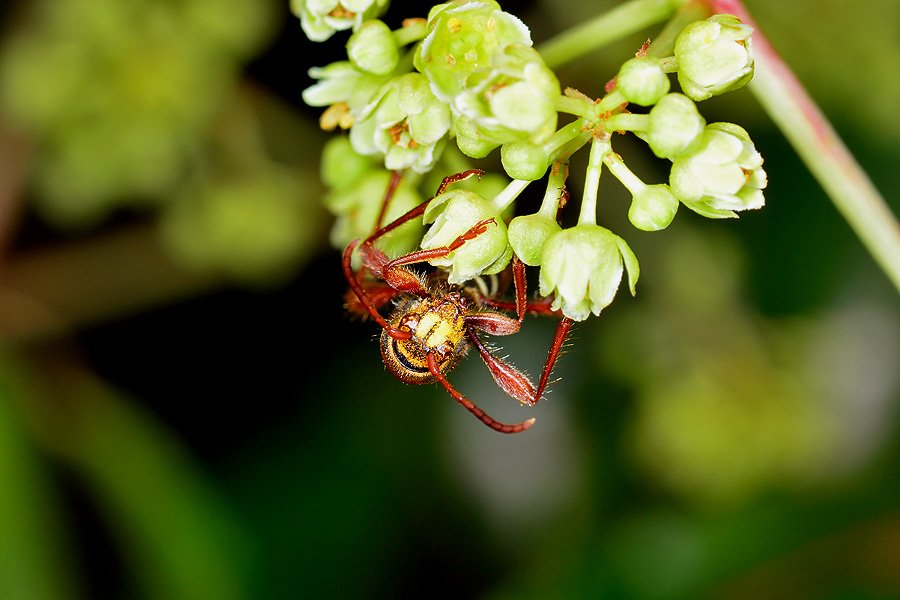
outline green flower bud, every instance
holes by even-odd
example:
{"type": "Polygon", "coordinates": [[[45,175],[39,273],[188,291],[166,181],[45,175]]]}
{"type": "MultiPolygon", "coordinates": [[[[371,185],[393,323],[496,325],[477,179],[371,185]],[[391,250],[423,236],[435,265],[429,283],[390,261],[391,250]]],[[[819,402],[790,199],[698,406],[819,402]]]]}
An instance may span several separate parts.
{"type": "Polygon", "coordinates": [[[323,148],[320,166],[320,177],[325,185],[329,188],[336,189],[348,188],[356,185],[361,178],[378,167],[378,163],[370,157],[360,155],[354,151],[350,142],[346,136],[336,136],[330,138],[325,144],[323,148]]]}
{"type": "Polygon", "coordinates": [[[696,141],[703,131],[705,120],[699,113],[693,101],[681,94],[671,93],[662,97],[649,113],[649,126],[642,136],[647,142],[654,154],[661,158],[673,159],[683,153],[696,141]]]}
{"type": "Polygon", "coordinates": [[[676,39],[674,50],[677,66],[678,79],[684,93],[696,101],[700,101],[740,87],[749,82],[753,75],[754,65],[751,49],[752,28],[732,15],[716,14],[705,20],[692,23],[685,27],[676,39]]]}
{"type": "Polygon", "coordinates": [[[620,69],[616,81],[616,88],[629,102],[643,106],[651,106],[655,104],[669,91],[671,84],[668,76],[659,64],[659,60],[648,57],[635,57],[625,62],[620,69]]]}
{"type": "Polygon", "coordinates": [[[513,255],[507,237],[507,229],[499,211],[492,203],[476,193],[467,190],[453,189],[433,199],[424,214],[424,223],[434,223],[423,237],[421,244],[422,249],[436,248],[449,245],[459,236],[464,234],[482,220],[493,218],[495,223],[487,226],[487,230],[470,240],[444,258],[432,260],[431,264],[449,269],[448,282],[458,285],[480,275],[495,273],[504,269],[513,255]]]}
{"type": "Polygon", "coordinates": [[[310,106],[327,106],[342,102],[347,103],[353,116],[357,116],[363,108],[367,106],[386,82],[389,81],[389,77],[375,75],[361,71],[353,66],[349,61],[339,61],[323,67],[312,67],[307,74],[318,82],[302,91],[302,97],[305,103],[310,106]]]}
{"type": "Polygon", "coordinates": [[[360,28],[351,35],[347,43],[347,54],[352,64],[360,70],[377,75],[386,75],[391,73],[397,66],[399,59],[399,50],[393,34],[389,27],[383,22],[379,20],[370,20],[362,24],[360,28]]]}
{"type": "Polygon", "coordinates": [[[477,134],[483,139],[501,144],[519,140],[542,143],[556,131],[557,116],[555,102],[560,93],[559,83],[555,75],[544,63],[537,51],[525,44],[509,44],[491,56],[487,64],[472,71],[465,81],[465,86],[449,101],[455,114],[468,118],[477,129],[477,134]]]}
{"type": "Polygon", "coordinates": [[[507,45],[514,43],[531,45],[530,33],[524,23],[516,17],[501,10],[499,4],[491,0],[475,1],[455,1],[434,6],[429,13],[426,26],[429,33],[417,47],[414,57],[414,67],[427,76],[436,95],[449,104],[466,86],[467,78],[478,69],[489,64],[492,56],[507,45]]]}
{"type": "Polygon", "coordinates": [[[561,310],[565,316],[577,321],[585,320],[591,313],[597,315],[612,302],[621,281],[624,266],[628,273],[631,293],[635,294],[635,286],[639,276],[639,265],[635,256],[625,241],[607,229],[594,224],[580,224],[552,235],[545,243],[541,261],[539,288],[541,296],[555,295],[551,308],[561,310]]]}
{"type": "Polygon", "coordinates": [[[763,160],[745,130],[731,123],[713,123],[706,127],[699,142],[690,153],[673,161],[669,184],[677,198],[689,208],[702,215],[713,218],[736,217],[735,211],[761,208],[764,204],[763,190],[767,185],[766,173],[762,168],[763,160]]]}
{"type": "Polygon", "coordinates": [[[359,28],[364,21],[379,17],[387,8],[388,0],[291,0],[290,5],[292,11],[301,21],[301,27],[308,38],[312,41],[319,42],[327,40],[337,31],[359,28]]]}
{"type": "Polygon", "coordinates": [[[669,186],[662,184],[655,185],[648,185],[633,195],[628,214],[629,221],[637,228],[646,231],[658,231],[666,228],[673,220],[680,202],[674,195],[669,186]]]}
{"type": "Polygon", "coordinates": [[[538,213],[529,215],[516,216],[510,223],[508,229],[509,242],[515,255],[525,264],[531,266],[540,266],[544,246],[547,240],[554,234],[562,230],[556,220],[538,213]]]}
{"type": "MultiPolygon", "coordinates": [[[[383,200],[390,181],[392,173],[382,170],[372,170],[361,177],[355,185],[332,189],[325,197],[324,204],[337,217],[330,234],[330,240],[333,246],[342,249],[352,240],[365,238],[375,231],[383,200]]],[[[375,245],[391,256],[398,256],[412,251],[417,245],[423,230],[422,219],[413,219],[375,241],[375,245]]],[[[413,186],[403,179],[392,197],[381,225],[389,223],[421,203],[424,199],[413,186]]]]}
{"type": "Polygon", "coordinates": [[[389,81],[356,121],[350,131],[350,140],[355,150],[364,155],[380,154],[384,156],[384,166],[390,170],[401,170],[409,168],[421,173],[429,171],[437,160],[450,127],[450,112],[448,107],[434,96],[425,77],[418,73],[407,73],[389,81]]]}
{"type": "Polygon", "coordinates": [[[453,126],[458,149],[465,155],[476,159],[485,157],[497,147],[499,143],[485,139],[481,134],[480,130],[474,122],[464,116],[457,119],[453,126]]]}
{"type": "Polygon", "coordinates": [[[541,178],[547,170],[549,157],[542,146],[523,141],[504,144],[501,148],[501,161],[505,171],[511,178],[529,181],[533,181],[541,178]]]}

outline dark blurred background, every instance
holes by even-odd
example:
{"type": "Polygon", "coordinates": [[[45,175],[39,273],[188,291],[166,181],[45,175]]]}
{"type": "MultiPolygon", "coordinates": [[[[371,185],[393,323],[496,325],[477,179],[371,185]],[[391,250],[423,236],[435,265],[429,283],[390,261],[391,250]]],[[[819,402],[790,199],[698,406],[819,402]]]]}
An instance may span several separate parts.
{"type": "MultiPolygon", "coordinates": [[[[767,162],[767,207],[734,220],[710,221],[683,210],[663,233],[637,232],[625,220],[628,200],[612,177],[602,183],[601,222],[626,238],[642,262],[637,297],[623,293],[601,316],[578,324],[555,373],[561,378],[546,401],[527,412],[500,392],[477,357],[469,357],[450,377],[461,390],[501,421],[538,417],[532,431],[504,437],[480,425],[437,386],[406,387],[384,371],[376,345],[377,326],[345,317],[339,251],[328,242],[332,218],[321,205],[319,112],[301,103],[309,68],[341,59],[345,34],[318,45],[307,41],[285,0],[32,0],[4,4],[0,37],[0,359],[0,598],[7,600],[114,598],[167,599],[419,598],[434,595],[489,599],[617,598],[645,600],[690,598],[866,600],[900,598],[900,452],[897,424],[900,310],[896,291],[746,88],[699,105],[707,121],[728,120],[746,127],[767,162]]],[[[900,151],[899,5],[891,0],[863,3],[796,0],[776,6],[750,0],[747,7],[811,92],[896,213],[900,151]]],[[[529,24],[537,44],[617,3],[537,0],[502,4],[529,24]]],[[[594,96],[653,30],[630,37],[558,70],[561,82],[594,96]]],[[[531,316],[520,334],[499,340],[515,365],[538,374],[553,334],[554,322],[531,316]]],[[[617,148],[645,181],[663,181],[666,171],[640,146],[623,140],[617,148]]],[[[385,18],[390,25],[428,12],[419,2],[394,2],[385,18]]],[[[580,194],[577,160],[573,162],[573,198],[580,194]]]]}

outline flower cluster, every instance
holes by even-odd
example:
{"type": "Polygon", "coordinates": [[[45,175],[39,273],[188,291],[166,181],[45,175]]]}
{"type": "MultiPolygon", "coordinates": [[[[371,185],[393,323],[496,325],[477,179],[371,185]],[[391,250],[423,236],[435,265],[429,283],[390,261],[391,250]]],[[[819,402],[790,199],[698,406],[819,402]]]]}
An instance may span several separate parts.
{"type": "Polygon", "coordinates": [[[323,39],[348,28],[347,60],[309,71],[315,83],[302,94],[308,105],[326,107],[321,123],[325,129],[349,129],[349,135],[330,148],[329,161],[368,165],[362,178],[340,176],[328,205],[338,217],[332,239],[337,245],[372,232],[385,194],[376,187],[389,184],[390,172],[403,175],[403,186],[393,194],[391,215],[419,202],[432,190],[423,186],[426,174],[460,172],[498,148],[508,183],[493,195],[457,186],[432,199],[420,221],[411,221],[393,235],[406,241],[391,250],[400,254],[409,243],[425,249],[444,247],[477,224],[487,222],[483,232],[431,263],[446,270],[451,284],[504,270],[514,255],[527,265],[540,268],[540,295],[552,298],[552,307],[575,321],[599,314],[612,301],[626,272],[632,294],[640,272],[637,259],[624,238],[596,223],[600,173],[607,169],[632,195],[628,219],[640,231],[658,231],[670,225],[680,205],[709,218],[735,217],[739,211],[762,207],[766,179],[761,157],[746,131],[733,123],[707,123],[695,103],[744,86],[753,76],[752,29],[732,15],[718,15],[686,25],[674,41],[671,56],[656,57],[645,47],[622,65],[614,81],[599,100],[569,89],[563,92],[557,77],[533,46],[528,27],[493,0],[451,1],[431,7],[426,19],[408,19],[395,31],[378,18],[385,9],[383,1],[294,0],[292,5],[310,39],[323,39]],[[613,149],[614,137],[631,133],[645,143],[653,154],[672,163],[668,183],[647,184],[640,180],[613,149]],[[585,147],[591,148],[576,225],[564,229],[557,218],[569,196],[566,190],[570,156],[585,147]],[[527,186],[545,177],[548,182],[539,211],[513,217],[516,199],[527,186]],[[570,118],[559,127],[562,113],[570,118]],[[672,91],[674,75],[680,90],[672,91]]]}
{"type": "Polygon", "coordinates": [[[359,154],[383,157],[387,169],[426,173],[433,170],[447,140],[453,136],[462,152],[473,158],[484,157],[496,147],[519,140],[543,142],[555,132],[557,114],[554,103],[561,90],[556,77],[533,48],[528,29],[518,18],[501,10],[494,0],[445,3],[432,8],[427,19],[408,19],[394,32],[376,16],[385,9],[381,1],[334,2],[306,0],[291,4],[310,40],[321,41],[341,29],[353,29],[347,43],[348,60],[312,69],[309,74],[316,82],[303,93],[304,102],[312,106],[328,107],[322,119],[322,127],[349,129],[353,150],[359,154]]]}

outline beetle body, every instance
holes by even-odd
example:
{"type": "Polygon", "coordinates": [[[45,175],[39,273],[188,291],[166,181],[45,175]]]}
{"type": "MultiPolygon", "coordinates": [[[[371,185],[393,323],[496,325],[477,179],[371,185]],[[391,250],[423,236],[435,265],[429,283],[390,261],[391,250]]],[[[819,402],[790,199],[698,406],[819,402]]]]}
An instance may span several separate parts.
{"type": "Polygon", "coordinates": [[[380,342],[381,354],[387,370],[400,380],[410,384],[426,384],[436,380],[429,368],[427,359],[428,353],[436,353],[441,374],[452,369],[465,354],[468,349],[465,318],[466,312],[466,299],[457,291],[423,298],[413,297],[398,304],[387,321],[398,330],[411,332],[412,336],[407,339],[395,339],[386,329],[381,333],[380,342]]]}
{"type": "MultiPolygon", "coordinates": [[[[525,374],[492,353],[478,335],[510,335],[518,332],[527,311],[548,315],[557,315],[548,299],[530,303],[526,296],[525,265],[513,255],[505,285],[487,286],[477,278],[472,287],[451,285],[445,272],[436,269],[426,276],[412,271],[410,267],[446,257],[496,224],[494,217],[480,221],[445,246],[419,250],[391,259],[374,245],[375,241],[406,222],[422,217],[431,201],[442,194],[449,185],[483,172],[470,170],[443,178],[436,195],[386,225],[381,226],[363,241],[353,240],[345,247],[342,258],[342,268],[351,292],[346,305],[350,312],[372,318],[382,329],[379,345],[384,365],[389,372],[402,381],[411,384],[440,383],[457,402],[491,429],[509,434],[525,431],[534,424],[534,417],[516,424],[505,424],[494,419],[455,388],[445,376],[471,348],[475,348],[500,388],[523,405],[532,406],[541,398],[572,323],[571,319],[563,317],[560,321],[538,384],[534,386],[525,374]],[[495,298],[511,282],[514,286],[515,302],[506,302],[495,298]],[[353,266],[354,254],[358,250],[363,264],[357,273],[353,266]],[[393,299],[396,303],[393,311],[387,316],[380,311],[393,299]],[[515,311],[515,316],[506,315],[503,311],[515,311]]],[[[397,186],[392,184],[385,195],[382,212],[397,186]]]]}

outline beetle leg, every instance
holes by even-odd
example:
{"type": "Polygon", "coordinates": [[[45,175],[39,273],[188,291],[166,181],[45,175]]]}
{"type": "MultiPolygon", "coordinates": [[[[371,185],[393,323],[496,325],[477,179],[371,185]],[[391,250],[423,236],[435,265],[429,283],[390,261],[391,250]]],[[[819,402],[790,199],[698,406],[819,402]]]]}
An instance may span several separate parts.
{"type": "Polygon", "coordinates": [[[392,171],[390,181],[384,197],[376,223],[376,229],[381,228],[389,205],[402,179],[402,172],[396,171],[392,171]]]}
{"type": "Polygon", "coordinates": [[[550,374],[561,351],[569,331],[574,323],[573,320],[567,317],[563,317],[558,324],[552,344],[545,363],[536,393],[532,403],[537,403],[542,396],[543,392],[548,384],[550,374]]]}
{"type": "Polygon", "coordinates": [[[469,169],[455,174],[444,177],[436,192],[435,196],[438,196],[445,192],[447,187],[448,187],[454,183],[467,179],[473,176],[477,176],[479,179],[484,175],[484,171],[480,169],[469,169]]]}
{"type": "Polygon", "coordinates": [[[491,417],[485,412],[455,389],[441,372],[439,368],[436,356],[434,352],[429,352],[427,356],[427,361],[429,370],[455,400],[489,427],[499,432],[509,434],[522,432],[530,428],[535,423],[535,417],[517,424],[505,424],[497,421],[491,417]]]}
{"type": "Polygon", "coordinates": [[[358,244],[358,240],[353,240],[345,249],[343,254],[342,265],[345,277],[352,290],[355,294],[365,309],[372,317],[392,338],[399,339],[408,339],[412,337],[412,333],[398,329],[390,325],[378,311],[375,303],[364,290],[363,286],[356,276],[352,269],[352,254],[358,244]]]}
{"type": "MultiPolygon", "coordinates": [[[[371,281],[363,281],[362,286],[372,305],[378,311],[399,295],[399,291],[384,283],[371,281]]],[[[370,316],[369,311],[363,303],[352,289],[348,289],[345,294],[344,308],[350,313],[358,317],[366,318],[370,316]]]]}
{"type": "Polygon", "coordinates": [[[516,310],[518,322],[522,323],[526,309],[526,278],[525,265],[517,256],[513,255],[512,262],[514,285],[516,305],[516,310]]]}
{"type": "MultiPolygon", "coordinates": [[[[476,347],[495,381],[506,393],[523,404],[531,406],[537,403],[541,398],[548,384],[550,375],[564,344],[567,335],[573,323],[571,319],[563,318],[559,323],[536,390],[527,376],[517,369],[494,355],[477,336],[474,326],[468,326],[468,336],[476,347]]],[[[513,319],[508,318],[513,323],[517,322],[513,319]]]]}
{"type": "Polygon", "coordinates": [[[478,222],[465,232],[453,240],[449,245],[440,247],[416,251],[396,258],[386,263],[382,269],[382,275],[388,282],[390,275],[389,271],[396,268],[413,264],[424,262],[443,257],[462,246],[466,242],[475,238],[486,231],[491,224],[495,224],[494,218],[489,218],[478,222]]]}
{"type": "MultiPolygon", "coordinates": [[[[484,305],[503,310],[515,311],[520,326],[525,318],[525,313],[529,312],[544,315],[556,315],[560,312],[550,308],[553,303],[552,298],[542,298],[533,302],[529,302],[526,296],[527,288],[525,281],[525,264],[514,254],[512,260],[512,277],[515,290],[515,303],[482,296],[478,301],[484,305]]],[[[478,327],[495,335],[507,335],[515,333],[518,329],[501,333],[497,333],[488,327],[481,327],[476,323],[478,327]]]]}
{"type": "MultiPolygon", "coordinates": [[[[552,309],[552,298],[542,298],[532,302],[526,302],[524,308],[526,313],[530,313],[548,316],[560,316],[560,311],[552,309]]],[[[483,304],[492,308],[507,311],[515,311],[519,308],[515,302],[496,300],[487,297],[483,297],[478,300],[483,304]]]]}
{"type": "MultiPolygon", "coordinates": [[[[465,243],[486,231],[493,219],[486,219],[478,223],[445,247],[418,251],[391,260],[380,250],[373,245],[376,240],[401,225],[422,215],[433,197],[415,207],[385,226],[381,226],[358,246],[365,266],[377,276],[383,278],[390,285],[401,292],[413,293],[421,296],[428,295],[419,277],[405,269],[398,268],[407,265],[424,262],[445,256],[465,243]]],[[[473,176],[482,176],[484,171],[473,169],[443,178],[438,190],[436,196],[444,192],[448,186],[473,176]]],[[[383,204],[383,209],[393,195],[399,182],[399,175],[395,173],[388,188],[383,204]]]]}
{"type": "MultiPolygon", "coordinates": [[[[377,239],[403,224],[423,214],[431,200],[443,193],[449,185],[469,178],[473,176],[481,177],[485,172],[478,169],[471,169],[457,174],[448,176],[443,179],[435,195],[405,213],[390,223],[381,227],[379,221],[379,228],[368,237],[363,243],[364,253],[366,246],[370,246],[377,239]]],[[[393,195],[394,189],[389,187],[388,193],[393,195]]]]}

